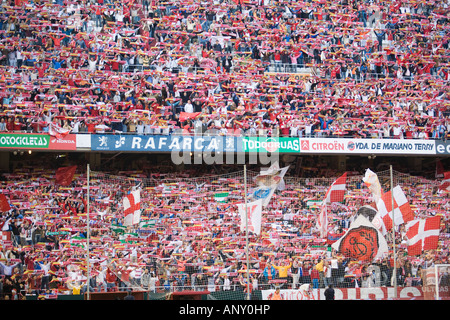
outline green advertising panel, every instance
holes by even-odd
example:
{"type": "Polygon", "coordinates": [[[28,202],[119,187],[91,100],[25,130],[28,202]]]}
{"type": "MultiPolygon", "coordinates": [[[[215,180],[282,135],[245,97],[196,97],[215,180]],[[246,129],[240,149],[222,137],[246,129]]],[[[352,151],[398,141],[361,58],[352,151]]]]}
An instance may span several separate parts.
{"type": "Polygon", "coordinates": [[[244,152],[268,152],[291,153],[300,153],[300,142],[299,138],[291,137],[243,137],[243,146],[244,152]]]}
{"type": "Polygon", "coordinates": [[[37,148],[42,148],[44,149],[49,147],[50,137],[51,136],[39,134],[0,134],[0,148],[28,148],[32,149],[37,148]]]}

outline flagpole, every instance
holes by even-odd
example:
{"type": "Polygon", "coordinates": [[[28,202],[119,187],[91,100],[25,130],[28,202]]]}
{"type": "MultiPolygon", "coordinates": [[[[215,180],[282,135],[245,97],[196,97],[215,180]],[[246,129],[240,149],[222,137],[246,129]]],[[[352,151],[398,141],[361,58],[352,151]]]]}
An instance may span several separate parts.
{"type": "Polygon", "coordinates": [[[435,274],[435,300],[440,300],[439,293],[439,281],[438,270],[438,266],[436,263],[434,267],[435,271],[434,270],[435,274]]]}
{"type": "Polygon", "coordinates": [[[249,272],[249,249],[248,228],[248,221],[247,200],[247,179],[246,166],[244,163],[244,194],[245,208],[245,212],[246,218],[245,216],[246,236],[246,254],[247,274],[247,300],[250,300],[250,292],[249,287],[250,289],[249,272]]]}
{"type": "Polygon", "coordinates": [[[391,194],[391,199],[392,217],[392,221],[393,225],[392,230],[393,244],[394,270],[393,268],[394,277],[393,282],[394,280],[394,298],[397,298],[397,267],[396,254],[395,233],[395,226],[394,209],[394,205],[393,184],[393,176],[392,165],[390,165],[390,174],[391,194]]]}
{"type": "Polygon", "coordinates": [[[90,300],[90,258],[90,248],[89,250],[90,244],[90,216],[89,218],[90,212],[90,171],[89,162],[87,165],[87,205],[86,210],[87,208],[87,292],[86,290],[87,296],[87,300],[90,300]]]}

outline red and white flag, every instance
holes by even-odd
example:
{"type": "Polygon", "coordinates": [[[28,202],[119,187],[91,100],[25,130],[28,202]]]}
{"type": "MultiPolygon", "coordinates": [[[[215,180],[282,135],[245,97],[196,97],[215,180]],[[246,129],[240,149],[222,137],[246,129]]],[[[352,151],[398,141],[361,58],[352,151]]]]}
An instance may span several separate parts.
{"type": "Polygon", "coordinates": [[[245,208],[245,203],[241,203],[237,204],[239,213],[241,220],[240,228],[241,232],[245,232],[247,227],[249,232],[250,231],[258,235],[261,233],[262,209],[262,198],[257,200],[249,203],[247,203],[247,215],[245,208]],[[245,224],[247,220],[247,225],[245,224]]]}
{"type": "Polygon", "coordinates": [[[329,204],[337,202],[343,202],[346,189],[346,186],[347,172],[346,172],[333,183],[327,191],[326,195],[325,196],[324,204],[329,204]]]}
{"type": "Polygon", "coordinates": [[[387,255],[389,249],[386,240],[379,230],[365,217],[362,215],[358,215],[356,219],[351,223],[350,227],[341,238],[334,242],[331,246],[333,248],[340,253],[355,260],[364,261],[374,261],[387,255]]]}
{"type": "Polygon", "coordinates": [[[438,245],[440,225],[440,216],[435,216],[429,218],[423,219],[413,220],[407,223],[405,227],[406,231],[406,235],[408,239],[408,255],[420,255],[423,251],[437,249],[438,245]]]}
{"type": "Polygon", "coordinates": [[[57,139],[61,139],[63,138],[70,133],[71,130],[69,129],[62,128],[61,126],[55,123],[50,123],[49,126],[49,134],[52,136],[56,137],[57,139]]]}
{"type": "Polygon", "coordinates": [[[450,191],[450,171],[444,173],[444,177],[442,182],[440,186],[439,185],[439,190],[446,191],[450,191]]]}
{"type": "Polygon", "coordinates": [[[393,221],[392,217],[394,216],[394,222],[397,226],[405,223],[414,219],[414,214],[407,199],[400,186],[396,186],[392,191],[393,192],[389,191],[383,194],[377,204],[378,211],[372,222],[382,233],[384,236],[393,226],[393,221]],[[392,209],[392,198],[391,194],[393,195],[394,209],[392,209]]]}
{"type": "Polygon", "coordinates": [[[124,216],[124,226],[132,226],[130,225],[138,224],[140,221],[141,210],[140,209],[140,190],[132,190],[127,196],[123,198],[124,216]]]}

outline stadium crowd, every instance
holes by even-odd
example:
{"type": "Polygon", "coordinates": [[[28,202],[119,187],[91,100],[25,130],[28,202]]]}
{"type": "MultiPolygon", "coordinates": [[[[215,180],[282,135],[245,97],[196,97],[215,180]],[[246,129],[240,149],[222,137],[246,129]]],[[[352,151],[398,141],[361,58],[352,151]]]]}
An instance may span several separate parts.
{"type": "MultiPolygon", "coordinates": [[[[90,292],[124,290],[147,290],[154,293],[172,292],[177,290],[247,292],[246,238],[240,227],[240,218],[235,204],[243,200],[243,183],[242,172],[211,176],[195,177],[195,172],[165,173],[153,168],[150,175],[143,171],[117,172],[113,175],[95,173],[90,177],[89,258],[90,292]],[[141,224],[128,227],[123,226],[123,197],[135,186],[141,189],[141,224]],[[227,198],[218,200],[216,194],[227,192],[227,198]]],[[[2,175],[1,192],[6,197],[11,209],[1,213],[2,234],[0,256],[1,298],[20,299],[32,296],[44,299],[64,294],[81,294],[87,291],[87,230],[86,173],[76,173],[69,186],[55,184],[55,170],[24,166],[2,175]]],[[[276,193],[270,205],[263,210],[262,231],[260,235],[250,233],[249,241],[251,290],[277,288],[297,288],[302,284],[310,284],[312,288],[323,288],[332,283],[336,288],[392,286],[393,253],[374,261],[354,261],[331,248],[330,244],[346,231],[361,206],[372,204],[371,195],[358,172],[348,177],[345,203],[332,205],[329,214],[329,233],[327,238],[320,237],[316,224],[319,208],[316,201],[321,201],[333,179],[313,178],[285,178],[286,188],[276,193]]],[[[449,204],[445,195],[438,191],[438,181],[406,175],[399,175],[398,182],[404,190],[417,217],[442,216],[439,248],[416,256],[408,256],[402,224],[397,234],[397,282],[399,286],[420,286],[423,282],[423,270],[441,263],[449,263],[449,204]]],[[[385,189],[389,184],[387,176],[380,175],[380,181],[385,189]]]]}
{"type": "MultiPolygon", "coordinates": [[[[49,132],[53,129],[75,133],[114,132],[149,134],[193,133],[196,128],[216,129],[218,134],[303,136],[424,138],[446,139],[449,131],[448,4],[444,1],[286,1],[264,0],[250,1],[216,0],[207,2],[168,0],[119,1],[111,0],[86,1],[3,0],[0,11],[0,132],[49,132]]],[[[122,228],[121,199],[131,186],[124,177],[120,182],[99,178],[93,181],[91,229],[91,287],[93,291],[135,287],[158,291],[189,289],[246,290],[245,243],[232,197],[224,204],[213,199],[216,192],[242,190],[242,180],[234,176],[196,184],[187,178],[172,179],[161,173],[142,186],[143,224],[137,229],[122,228]]],[[[68,188],[54,185],[52,170],[23,167],[9,174],[2,174],[1,188],[11,208],[1,213],[2,234],[0,260],[2,298],[18,299],[29,294],[41,297],[64,293],[86,292],[86,177],[80,173],[68,188]]],[[[331,180],[310,179],[287,182],[287,189],[278,193],[265,218],[262,236],[251,236],[251,266],[252,289],[276,287],[293,288],[305,282],[322,288],[331,282],[337,287],[391,286],[392,256],[371,264],[352,261],[328,249],[328,239],[319,238],[314,222],[318,209],[313,202],[321,200],[331,180]],[[382,271],[375,279],[371,272],[376,264],[382,271]]],[[[421,179],[402,185],[420,216],[443,214],[440,249],[413,257],[408,256],[400,232],[397,277],[400,286],[421,284],[421,271],[437,263],[448,263],[448,201],[443,201],[432,182],[421,179]]],[[[356,177],[351,183],[344,205],[333,207],[331,232],[337,235],[347,228],[356,211],[371,196],[356,177]]]]}
{"type": "Polygon", "coordinates": [[[342,0],[338,1],[226,0],[203,1],[155,0],[131,0],[127,1],[103,0],[49,1],[3,0],[0,13],[0,58],[1,132],[47,132],[52,129],[76,133],[121,132],[144,134],[169,134],[180,131],[190,135],[198,125],[225,134],[304,136],[423,138],[446,139],[450,123],[448,101],[449,62],[448,5],[446,1],[434,0],[426,2],[387,0],[362,1],[342,0]]]}

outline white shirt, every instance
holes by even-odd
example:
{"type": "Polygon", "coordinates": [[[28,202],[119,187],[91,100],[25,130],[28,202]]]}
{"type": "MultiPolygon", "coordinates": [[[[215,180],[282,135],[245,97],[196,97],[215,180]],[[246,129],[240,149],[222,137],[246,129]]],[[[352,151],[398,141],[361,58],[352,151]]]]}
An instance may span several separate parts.
{"type": "Polygon", "coordinates": [[[144,125],[142,124],[138,124],[136,127],[136,132],[139,134],[143,134],[144,132],[144,125]]]}
{"type": "Polygon", "coordinates": [[[39,264],[41,268],[41,270],[45,271],[44,272],[44,275],[47,276],[49,275],[50,265],[50,263],[45,264],[39,263],[39,264]]]}
{"type": "Polygon", "coordinates": [[[184,111],[189,113],[193,113],[193,105],[190,103],[186,103],[184,107],[184,111]]]}

